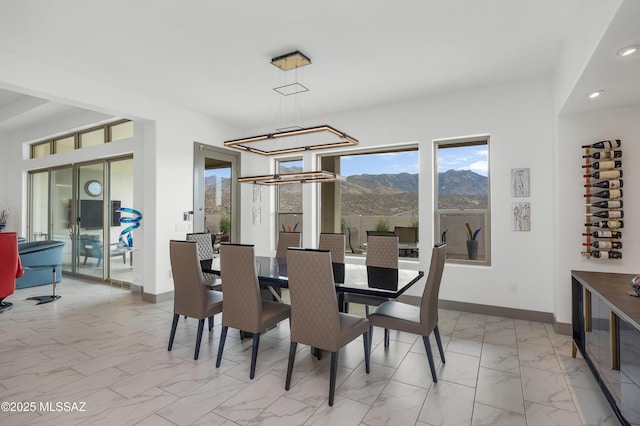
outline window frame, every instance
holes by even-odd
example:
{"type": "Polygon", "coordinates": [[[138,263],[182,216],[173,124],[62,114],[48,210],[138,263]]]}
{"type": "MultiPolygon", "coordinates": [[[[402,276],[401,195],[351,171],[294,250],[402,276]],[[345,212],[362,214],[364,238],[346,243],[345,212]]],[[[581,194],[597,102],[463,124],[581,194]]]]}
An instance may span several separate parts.
{"type": "Polygon", "coordinates": [[[482,228],[484,245],[483,250],[485,256],[484,260],[477,260],[454,258],[446,258],[446,263],[471,265],[478,266],[491,266],[492,253],[491,234],[491,177],[490,154],[490,135],[475,136],[460,138],[453,138],[434,140],[433,162],[434,184],[433,211],[434,217],[433,221],[434,231],[434,243],[441,243],[442,236],[440,219],[442,212],[447,213],[453,216],[458,215],[473,214],[484,214],[484,224],[482,228]],[[472,146],[483,146],[486,145],[487,151],[487,209],[439,209],[439,149],[472,146]]]}
{"type": "MultiPolygon", "coordinates": [[[[84,149],[81,145],[81,136],[101,129],[103,130],[103,144],[111,142],[111,128],[118,125],[133,121],[126,119],[120,119],[101,125],[92,127],[78,131],[35,142],[30,145],[30,159],[41,158],[59,153],[57,149],[57,141],[72,137],[74,138],[74,146],[73,150],[84,149]],[[35,154],[37,147],[45,144],[49,144],[49,155],[36,156],[35,154]]],[[[95,144],[93,145],[89,145],[86,147],[101,145],[99,144],[95,144]]],[[[61,151],[64,152],[70,152],[71,150],[61,151]]]]}
{"type": "MultiPolygon", "coordinates": [[[[364,257],[364,255],[349,252],[349,235],[347,230],[343,228],[340,186],[340,182],[333,183],[323,183],[318,193],[317,222],[318,232],[343,232],[347,239],[347,256],[360,257],[364,257]],[[327,221],[324,215],[325,211],[331,210],[335,211],[336,204],[335,199],[336,195],[334,191],[338,191],[337,196],[340,200],[340,217],[327,221]],[[325,206],[325,202],[329,198],[335,200],[329,203],[329,207],[325,206]],[[332,193],[327,194],[325,190],[331,188],[332,193]]],[[[340,174],[341,170],[341,158],[345,157],[363,155],[380,155],[415,151],[420,164],[420,144],[417,142],[406,143],[337,151],[317,156],[318,163],[323,170],[332,171],[340,174]],[[333,167],[326,167],[332,160],[338,158],[338,164],[332,164],[333,167]]],[[[418,199],[415,218],[419,224],[420,212],[420,206],[421,188],[418,184],[418,199]]],[[[419,257],[402,257],[401,261],[415,262],[419,262],[419,257]]],[[[419,183],[421,171],[419,166],[417,173],[419,183]]],[[[359,236],[361,241],[366,232],[362,230],[363,235],[359,236]]]]}
{"type": "MultiPolygon", "coordinates": [[[[278,185],[276,187],[275,202],[276,209],[275,220],[276,221],[275,226],[276,230],[275,234],[276,244],[277,242],[277,236],[281,230],[281,215],[290,215],[299,216],[299,228],[294,229],[296,232],[300,232],[302,237],[303,231],[304,204],[302,199],[303,195],[303,183],[292,183],[294,184],[278,185]],[[300,195],[301,199],[300,203],[301,207],[301,212],[281,212],[281,207],[280,203],[281,199],[280,192],[283,186],[288,186],[290,185],[300,185],[300,195]]],[[[293,157],[286,157],[276,158],[274,166],[277,173],[280,173],[280,167],[282,163],[299,162],[303,171],[304,169],[304,158],[301,156],[295,156],[293,157]]]]}

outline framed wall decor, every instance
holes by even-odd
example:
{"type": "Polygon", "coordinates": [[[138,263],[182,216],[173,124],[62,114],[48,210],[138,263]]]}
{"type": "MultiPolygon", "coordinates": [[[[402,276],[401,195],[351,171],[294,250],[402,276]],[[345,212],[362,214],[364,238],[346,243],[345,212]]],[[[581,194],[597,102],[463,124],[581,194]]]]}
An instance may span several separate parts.
{"type": "Polygon", "coordinates": [[[530,197],[530,168],[515,168],[511,170],[511,196],[516,197],[530,197]]]}
{"type": "Polygon", "coordinates": [[[530,231],[531,227],[531,220],[530,216],[531,212],[530,203],[528,202],[512,202],[512,231],[530,231]]]}

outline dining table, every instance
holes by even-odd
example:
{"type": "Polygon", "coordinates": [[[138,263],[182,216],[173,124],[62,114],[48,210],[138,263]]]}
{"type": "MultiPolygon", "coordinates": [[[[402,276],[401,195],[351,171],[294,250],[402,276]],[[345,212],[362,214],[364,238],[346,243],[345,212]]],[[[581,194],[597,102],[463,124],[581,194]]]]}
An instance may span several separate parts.
{"type": "MultiPolygon", "coordinates": [[[[346,312],[344,293],[353,293],[392,299],[396,299],[417,282],[424,276],[424,271],[415,270],[374,267],[361,264],[332,263],[334,278],[334,283],[338,298],[339,312],[346,312]]],[[[287,258],[255,256],[256,273],[260,285],[269,289],[275,300],[282,302],[279,289],[288,288],[287,258]]],[[[220,265],[220,258],[217,256],[212,259],[201,260],[201,266],[202,272],[218,275],[224,280],[220,265]]],[[[311,353],[320,360],[322,356],[322,351],[316,348],[311,348],[311,353]]],[[[247,333],[240,331],[241,337],[249,337],[247,333]]]]}
{"type": "MultiPolygon", "coordinates": [[[[392,299],[396,299],[417,282],[424,276],[424,272],[417,270],[373,267],[362,264],[355,264],[333,263],[334,281],[341,311],[343,311],[344,305],[342,300],[345,293],[351,293],[392,299]]],[[[256,271],[260,285],[271,288],[274,295],[279,300],[277,288],[288,288],[287,258],[255,256],[256,271]]],[[[221,271],[219,256],[212,259],[201,260],[202,272],[223,276],[224,271],[221,271]]]]}

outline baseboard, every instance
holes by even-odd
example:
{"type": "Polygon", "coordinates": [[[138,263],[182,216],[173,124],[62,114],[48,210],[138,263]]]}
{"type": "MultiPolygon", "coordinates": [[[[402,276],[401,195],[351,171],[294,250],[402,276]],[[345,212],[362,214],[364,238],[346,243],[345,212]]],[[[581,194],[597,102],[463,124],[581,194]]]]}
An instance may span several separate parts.
{"type": "MultiPolygon", "coordinates": [[[[439,299],[439,305],[440,308],[465,312],[504,317],[528,321],[532,321],[552,324],[555,332],[559,334],[568,335],[572,335],[572,324],[558,323],[553,313],[535,311],[488,305],[484,305],[464,302],[445,300],[439,299]]],[[[399,300],[410,304],[419,305],[421,298],[420,296],[414,296],[402,295],[399,300]]]]}
{"type": "Polygon", "coordinates": [[[174,293],[175,292],[171,291],[169,292],[158,294],[152,294],[144,292],[142,292],[142,300],[147,302],[154,303],[159,303],[174,299],[174,293]]]}

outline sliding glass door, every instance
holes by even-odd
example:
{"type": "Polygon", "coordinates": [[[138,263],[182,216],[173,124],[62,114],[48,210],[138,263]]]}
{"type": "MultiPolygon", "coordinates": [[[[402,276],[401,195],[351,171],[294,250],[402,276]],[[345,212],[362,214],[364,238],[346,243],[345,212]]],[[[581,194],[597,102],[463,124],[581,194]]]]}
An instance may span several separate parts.
{"type": "Polygon", "coordinates": [[[62,272],[92,277],[103,280],[114,278],[119,280],[132,282],[133,257],[131,252],[122,250],[118,245],[119,237],[128,224],[119,220],[127,215],[118,210],[123,207],[133,208],[133,158],[126,157],[49,169],[30,173],[29,216],[29,227],[28,237],[30,241],[49,239],[66,242],[63,252],[62,272]]]}

